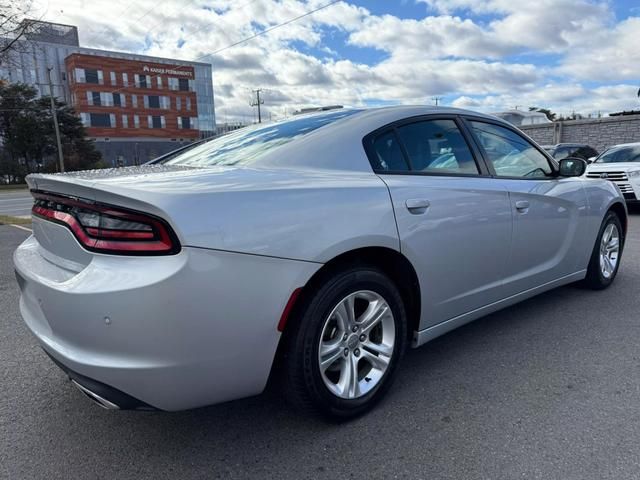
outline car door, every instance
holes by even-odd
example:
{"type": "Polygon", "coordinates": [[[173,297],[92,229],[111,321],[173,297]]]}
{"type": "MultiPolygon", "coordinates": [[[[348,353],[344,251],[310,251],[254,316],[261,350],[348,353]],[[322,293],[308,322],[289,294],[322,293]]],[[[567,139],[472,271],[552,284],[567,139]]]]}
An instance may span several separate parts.
{"type": "Polygon", "coordinates": [[[516,294],[554,281],[575,273],[580,268],[578,264],[584,248],[574,248],[586,238],[584,218],[587,214],[587,200],[581,179],[559,177],[554,164],[538,147],[516,130],[504,125],[478,119],[469,119],[467,124],[481,149],[488,168],[509,193],[513,222],[513,233],[509,264],[505,282],[509,294],[516,294]]]}
{"type": "Polygon", "coordinates": [[[365,139],[365,147],[375,171],[388,186],[396,216],[401,250],[416,268],[422,294],[422,329],[468,312],[503,298],[503,278],[508,268],[506,252],[510,249],[512,222],[508,194],[499,181],[491,178],[481,161],[476,161],[477,153],[471,149],[457,119],[453,116],[416,118],[397,123],[368,135],[365,139]]]}

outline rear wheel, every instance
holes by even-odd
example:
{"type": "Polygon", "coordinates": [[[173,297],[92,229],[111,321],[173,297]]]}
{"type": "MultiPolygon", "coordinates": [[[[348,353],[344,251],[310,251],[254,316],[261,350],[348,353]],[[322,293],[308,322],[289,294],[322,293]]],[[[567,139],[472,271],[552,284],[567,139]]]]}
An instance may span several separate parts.
{"type": "Polygon", "coordinates": [[[313,295],[308,299],[298,322],[289,336],[286,357],[286,394],[292,403],[306,411],[314,411],[336,419],[346,419],[363,413],[375,405],[389,388],[393,379],[397,365],[406,348],[407,336],[406,315],[401,296],[393,283],[382,272],[370,267],[359,267],[329,275],[313,295]]]}
{"type": "Polygon", "coordinates": [[[585,286],[597,290],[605,289],[613,283],[619,267],[622,250],[624,243],[623,229],[619,218],[615,213],[610,211],[605,217],[601,226],[592,254],[584,282],[585,286]]]}

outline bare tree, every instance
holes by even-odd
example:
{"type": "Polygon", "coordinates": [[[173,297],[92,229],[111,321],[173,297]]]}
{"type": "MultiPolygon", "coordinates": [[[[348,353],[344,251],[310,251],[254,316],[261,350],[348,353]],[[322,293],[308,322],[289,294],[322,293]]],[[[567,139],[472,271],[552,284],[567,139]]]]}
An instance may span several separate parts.
{"type": "Polygon", "coordinates": [[[34,28],[34,21],[26,19],[32,10],[32,0],[0,0],[0,64],[6,63],[12,52],[17,50],[22,42],[34,28]]]}

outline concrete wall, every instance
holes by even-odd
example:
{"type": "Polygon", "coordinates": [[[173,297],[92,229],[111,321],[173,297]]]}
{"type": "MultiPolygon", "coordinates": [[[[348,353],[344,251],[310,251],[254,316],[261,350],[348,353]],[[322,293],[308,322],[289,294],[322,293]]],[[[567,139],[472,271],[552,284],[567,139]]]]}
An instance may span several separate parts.
{"type": "Polygon", "coordinates": [[[586,143],[601,152],[610,146],[622,143],[640,142],[640,115],[629,115],[631,116],[610,117],[556,122],[548,124],[525,126],[519,128],[541,145],[552,145],[558,143],[586,143]]]}

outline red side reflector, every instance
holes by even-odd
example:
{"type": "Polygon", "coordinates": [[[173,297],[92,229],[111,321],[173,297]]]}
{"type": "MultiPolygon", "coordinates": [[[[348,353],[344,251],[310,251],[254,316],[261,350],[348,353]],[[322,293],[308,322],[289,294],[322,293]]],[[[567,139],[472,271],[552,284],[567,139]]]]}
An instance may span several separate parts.
{"type": "Polygon", "coordinates": [[[282,315],[278,324],[277,329],[279,332],[283,332],[292,310],[295,304],[298,297],[302,290],[301,287],[294,290],[291,295],[283,311],[282,315]]]}

